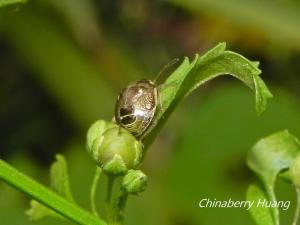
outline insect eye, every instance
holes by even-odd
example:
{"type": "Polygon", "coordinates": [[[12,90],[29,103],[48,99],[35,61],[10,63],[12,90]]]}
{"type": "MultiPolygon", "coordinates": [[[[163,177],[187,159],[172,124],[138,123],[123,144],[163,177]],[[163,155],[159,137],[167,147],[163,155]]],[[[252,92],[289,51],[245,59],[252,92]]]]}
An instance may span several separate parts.
{"type": "Polygon", "coordinates": [[[136,117],[132,115],[126,115],[128,116],[124,116],[121,120],[122,124],[126,125],[134,123],[136,119],[136,117]]]}

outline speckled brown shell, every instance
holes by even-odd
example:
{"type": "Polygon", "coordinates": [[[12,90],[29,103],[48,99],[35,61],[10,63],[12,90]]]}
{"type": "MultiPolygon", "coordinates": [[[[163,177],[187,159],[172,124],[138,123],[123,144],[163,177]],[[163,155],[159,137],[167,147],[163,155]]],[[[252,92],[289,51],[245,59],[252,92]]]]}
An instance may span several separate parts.
{"type": "Polygon", "coordinates": [[[131,132],[135,137],[139,138],[146,131],[150,124],[153,119],[157,106],[157,100],[158,94],[157,89],[154,83],[150,80],[144,80],[146,79],[136,81],[128,85],[119,95],[116,103],[115,112],[115,119],[117,124],[131,132]]]}

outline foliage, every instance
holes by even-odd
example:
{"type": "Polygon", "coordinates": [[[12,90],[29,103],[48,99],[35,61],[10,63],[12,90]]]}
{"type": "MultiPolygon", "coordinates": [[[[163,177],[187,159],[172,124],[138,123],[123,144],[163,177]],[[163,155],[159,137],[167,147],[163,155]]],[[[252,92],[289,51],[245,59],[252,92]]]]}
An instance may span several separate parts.
{"type": "MultiPolygon", "coordinates": [[[[267,99],[273,96],[259,76],[260,72],[258,68],[258,63],[250,61],[236,53],[225,50],[225,44],[221,43],[207,53],[200,57],[196,55],[195,59],[190,63],[187,57],[181,64],[169,77],[161,87],[159,93],[162,106],[155,115],[154,121],[143,140],[146,149],[150,145],[167,119],[180,101],[199,86],[207,81],[220,75],[231,75],[239,79],[255,92],[256,106],[256,110],[259,115],[265,108],[267,99]]],[[[102,219],[96,219],[96,217],[83,210],[74,204],[69,185],[66,162],[62,156],[57,156],[57,162],[52,165],[51,170],[51,179],[52,187],[59,195],[56,194],[28,178],[5,163],[1,161],[0,175],[2,179],[28,194],[35,199],[56,212],[80,224],[105,224],[102,219]]],[[[129,175],[124,177],[125,181],[123,183],[125,186],[121,188],[117,195],[112,198],[112,187],[115,177],[112,175],[109,181],[106,204],[107,204],[107,218],[109,224],[121,224],[123,218],[122,213],[129,193],[134,194],[144,189],[145,175],[141,172],[129,170],[134,176],[129,175]],[[135,183],[140,180],[143,183],[135,183]],[[128,183],[128,181],[133,182],[135,184],[128,183]]],[[[28,212],[32,219],[40,219],[44,216],[49,215],[56,215],[52,212],[47,212],[47,210],[39,205],[39,203],[33,202],[32,207],[28,212]]],[[[91,204],[95,215],[97,215],[94,202],[95,188],[92,187],[91,204]]],[[[97,169],[95,180],[92,186],[96,186],[99,179],[101,170],[97,169]]],[[[89,140],[90,136],[104,139],[102,136],[88,135],[88,144],[95,141],[89,140]]]]}
{"type": "MultiPolygon", "coordinates": [[[[105,223],[101,220],[66,199],[40,184],[39,183],[23,174],[2,160],[0,160],[0,176],[2,180],[15,187],[25,193],[29,195],[41,203],[73,221],[79,224],[104,225],[105,223]]],[[[32,215],[36,215],[39,213],[43,214],[45,212],[38,212],[34,211],[32,215]]],[[[38,209],[37,206],[34,210],[38,209]]]]}
{"type": "Polygon", "coordinates": [[[161,87],[160,94],[160,100],[163,107],[155,114],[154,122],[149,128],[144,141],[146,146],[149,146],[155,138],[158,132],[172,112],[181,100],[188,95],[198,87],[208,81],[220,75],[231,75],[245,83],[250,88],[255,92],[256,108],[257,113],[260,114],[265,110],[268,98],[272,98],[272,95],[259,76],[261,72],[258,68],[258,64],[256,62],[252,62],[238,54],[230,51],[225,51],[226,45],[225,43],[221,43],[200,57],[196,55],[193,61],[189,62],[188,58],[185,58],[181,65],[174,71],[161,87]]]}
{"type": "MultiPolygon", "coordinates": [[[[300,156],[300,143],[298,139],[287,131],[281,131],[262,139],[256,143],[249,153],[247,160],[249,166],[258,176],[262,182],[264,190],[256,186],[249,186],[247,198],[251,200],[258,198],[261,196],[267,195],[267,200],[274,202],[276,201],[275,188],[275,183],[278,176],[281,172],[286,171],[285,179],[289,179],[295,186],[296,190],[299,196],[299,185],[300,170],[296,170],[299,168],[299,161],[298,157],[300,156]]],[[[279,214],[279,210],[276,206],[269,209],[259,208],[253,208],[251,212],[254,219],[258,225],[269,224],[280,225],[279,214]]],[[[296,210],[294,224],[296,224],[299,212],[299,205],[296,210]]]]}

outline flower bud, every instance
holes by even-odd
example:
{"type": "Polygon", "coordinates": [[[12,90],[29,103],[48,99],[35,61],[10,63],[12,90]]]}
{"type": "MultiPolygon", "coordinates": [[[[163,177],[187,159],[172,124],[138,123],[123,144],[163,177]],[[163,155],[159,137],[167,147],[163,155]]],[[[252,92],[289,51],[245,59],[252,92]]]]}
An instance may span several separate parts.
{"type": "Polygon", "coordinates": [[[136,168],[136,167],[140,162],[142,154],[142,144],[134,138],[135,137],[126,130],[111,122],[102,121],[98,121],[92,125],[88,132],[88,141],[87,139],[88,151],[89,153],[101,168],[103,168],[103,171],[111,175],[121,175],[126,173],[130,169],[136,168]]]}
{"type": "Polygon", "coordinates": [[[126,191],[128,193],[133,194],[137,194],[145,190],[145,189],[147,185],[147,177],[142,171],[138,170],[129,170],[127,174],[125,175],[123,179],[122,186],[126,191]]]}
{"type": "Polygon", "coordinates": [[[96,140],[98,140],[102,135],[105,131],[111,128],[116,127],[116,124],[102,120],[98,120],[91,125],[87,133],[87,150],[90,155],[93,155],[93,146],[96,140]]]}

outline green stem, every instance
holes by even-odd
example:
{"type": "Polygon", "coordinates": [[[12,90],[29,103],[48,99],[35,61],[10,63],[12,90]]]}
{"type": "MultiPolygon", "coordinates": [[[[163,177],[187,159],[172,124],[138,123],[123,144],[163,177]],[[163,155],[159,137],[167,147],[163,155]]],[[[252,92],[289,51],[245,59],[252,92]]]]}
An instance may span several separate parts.
{"type": "Polygon", "coordinates": [[[80,225],[108,225],[105,221],[95,216],[71,202],[60,196],[51,190],[42,185],[36,181],[27,176],[23,174],[13,167],[7,163],[0,159],[0,178],[7,183],[13,186],[26,194],[30,196],[51,209],[65,217],[66,217],[80,225]]]}
{"type": "Polygon", "coordinates": [[[123,217],[124,211],[128,197],[128,193],[123,189],[121,187],[121,189],[118,194],[118,195],[113,204],[114,215],[114,219],[116,222],[116,224],[122,224],[123,220],[123,217]]]}
{"type": "MultiPolygon", "coordinates": [[[[275,182],[272,182],[272,185],[269,185],[267,182],[266,189],[266,190],[269,196],[270,200],[270,201],[275,202],[276,202],[276,197],[274,191],[272,187],[273,187],[275,182]]],[[[270,208],[272,209],[271,211],[272,215],[275,225],[280,225],[279,214],[279,212],[277,208],[270,208]]]]}
{"type": "Polygon", "coordinates": [[[112,192],[115,179],[114,177],[109,177],[108,182],[107,192],[106,201],[107,204],[110,204],[111,200],[112,192]]]}
{"type": "Polygon", "coordinates": [[[293,225],[297,225],[298,219],[299,221],[300,207],[300,189],[297,188],[296,191],[297,189],[297,204],[295,212],[295,215],[293,221],[293,225]]]}
{"type": "Polygon", "coordinates": [[[106,209],[107,219],[109,224],[112,224],[113,218],[114,216],[113,209],[111,201],[112,194],[114,182],[115,181],[115,177],[108,177],[107,196],[106,194],[106,209]]]}
{"type": "Polygon", "coordinates": [[[91,208],[94,215],[98,217],[99,217],[97,210],[96,203],[95,204],[95,199],[97,187],[97,185],[99,181],[100,176],[102,172],[102,169],[101,168],[97,166],[96,169],[92,184],[91,188],[90,197],[91,208]]]}

